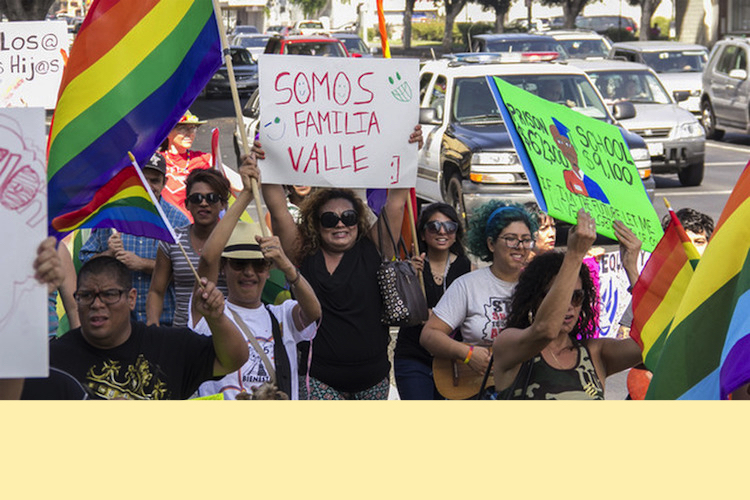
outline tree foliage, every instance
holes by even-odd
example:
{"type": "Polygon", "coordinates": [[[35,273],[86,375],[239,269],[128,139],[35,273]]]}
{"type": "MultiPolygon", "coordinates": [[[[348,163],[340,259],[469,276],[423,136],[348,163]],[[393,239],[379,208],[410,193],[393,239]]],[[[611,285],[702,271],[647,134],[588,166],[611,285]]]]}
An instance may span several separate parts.
{"type": "Polygon", "coordinates": [[[50,8],[55,0],[0,0],[0,13],[4,14],[10,21],[39,20],[44,20],[50,8]]]}
{"type": "Polygon", "coordinates": [[[540,3],[545,6],[563,6],[563,14],[565,18],[565,29],[573,29],[575,25],[576,16],[577,18],[583,10],[585,6],[596,1],[602,1],[600,0],[541,0],[540,3]]]}
{"type": "Polygon", "coordinates": [[[502,33],[504,28],[505,19],[511,4],[511,0],[474,0],[475,3],[483,6],[483,10],[488,10],[492,9],[495,13],[495,33],[502,33]]]}
{"type": "Polygon", "coordinates": [[[628,0],[628,3],[633,6],[641,6],[640,30],[639,39],[642,40],[649,40],[654,38],[656,34],[655,31],[651,29],[651,20],[654,13],[658,8],[662,0],[628,0]]]}
{"type": "Polygon", "coordinates": [[[327,4],[327,0],[290,0],[292,4],[300,6],[306,18],[312,18],[316,16],[327,4]]]}

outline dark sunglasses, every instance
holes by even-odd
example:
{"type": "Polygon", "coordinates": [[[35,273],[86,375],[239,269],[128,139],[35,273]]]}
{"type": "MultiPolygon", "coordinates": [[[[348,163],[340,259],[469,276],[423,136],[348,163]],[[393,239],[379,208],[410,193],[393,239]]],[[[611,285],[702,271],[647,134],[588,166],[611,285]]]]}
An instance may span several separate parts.
{"type": "Polygon", "coordinates": [[[320,215],[320,223],[323,228],[333,228],[337,226],[340,220],[346,227],[351,227],[357,225],[358,221],[358,213],[354,210],[345,210],[340,216],[333,212],[325,212],[320,215]]]}
{"type": "Polygon", "coordinates": [[[190,202],[196,204],[201,204],[205,199],[208,204],[214,204],[218,203],[222,201],[220,195],[216,193],[209,193],[205,195],[201,193],[193,193],[185,199],[190,202]]]}
{"type": "Polygon", "coordinates": [[[229,265],[231,269],[235,271],[240,272],[244,271],[247,267],[252,266],[256,272],[263,272],[269,268],[270,264],[267,260],[263,259],[234,259],[228,258],[227,260],[229,265]]]}
{"type": "Polygon", "coordinates": [[[455,234],[458,228],[458,223],[451,221],[431,221],[425,224],[426,231],[434,234],[438,234],[442,228],[447,234],[455,234]]]}

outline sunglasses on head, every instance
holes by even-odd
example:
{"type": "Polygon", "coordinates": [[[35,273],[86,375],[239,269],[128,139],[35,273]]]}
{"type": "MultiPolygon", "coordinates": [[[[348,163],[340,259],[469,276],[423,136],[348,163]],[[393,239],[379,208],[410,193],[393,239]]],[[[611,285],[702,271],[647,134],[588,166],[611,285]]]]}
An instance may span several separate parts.
{"type": "Polygon", "coordinates": [[[244,271],[247,267],[252,266],[256,272],[263,272],[268,269],[270,263],[264,259],[236,259],[228,258],[227,260],[229,265],[231,269],[235,271],[240,272],[244,271]]]}
{"type": "Polygon", "coordinates": [[[337,226],[340,220],[346,227],[351,227],[357,225],[358,221],[358,213],[354,210],[345,210],[340,216],[333,212],[326,212],[321,214],[319,219],[322,227],[327,228],[333,228],[337,226]]]}
{"type": "Polygon", "coordinates": [[[438,234],[442,228],[447,234],[455,234],[458,228],[458,223],[451,221],[431,221],[425,224],[426,231],[434,234],[438,234]]]}
{"type": "Polygon", "coordinates": [[[209,193],[205,195],[201,193],[194,193],[185,198],[190,202],[196,204],[201,204],[205,200],[210,204],[214,204],[218,203],[222,201],[220,195],[216,193],[209,193]]]}

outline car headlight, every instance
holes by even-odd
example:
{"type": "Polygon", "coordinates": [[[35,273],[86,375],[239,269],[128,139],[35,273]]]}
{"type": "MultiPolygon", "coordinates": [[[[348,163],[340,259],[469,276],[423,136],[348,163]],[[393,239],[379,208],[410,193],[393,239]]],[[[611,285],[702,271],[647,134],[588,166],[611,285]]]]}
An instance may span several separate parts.
{"type": "Polygon", "coordinates": [[[674,136],[676,139],[700,137],[705,135],[703,127],[696,121],[682,124],[675,128],[675,132],[674,136]]]}
{"type": "Polygon", "coordinates": [[[515,152],[479,152],[473,154],[471,160],[471,164],[479,166],[498,165],[514,165],[520,163],[515,152]]]}
{"type": "Polygon", "coordinates": [[[215,73],[212,78],[212,80],[219,81],[227,80],[227,75],[220,73],[215,73]]]}
{"type": "Polygon", "coordinates": [[[634,161],[639,161],[650,160],[650,154],[647,148],[634,148],[629,150],[634,161]]]}

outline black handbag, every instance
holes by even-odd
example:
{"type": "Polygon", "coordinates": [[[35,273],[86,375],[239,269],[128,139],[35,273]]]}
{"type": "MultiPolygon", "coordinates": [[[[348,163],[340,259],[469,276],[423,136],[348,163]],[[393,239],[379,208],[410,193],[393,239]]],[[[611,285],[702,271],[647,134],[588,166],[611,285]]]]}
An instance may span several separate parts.
{"type": "MultiPolygon", "coordinates": [[[[383,304],[381,322],[388,326],[415,326],[424,323],[428,317],[428,309],[426,299],[416,271],[408,260],[399,260],[399,250],[391,232],[384,210],[381,214],[394,249],[394,260],[388,260],[383,251],[383,238],[380,223],[378,225],[379,250],[383,260],[377,273],[377,277],[383,304]]],[[[399,245],[404,249],[404,253],[408,256],[403,239],[399,238],[399,245]]]]}

